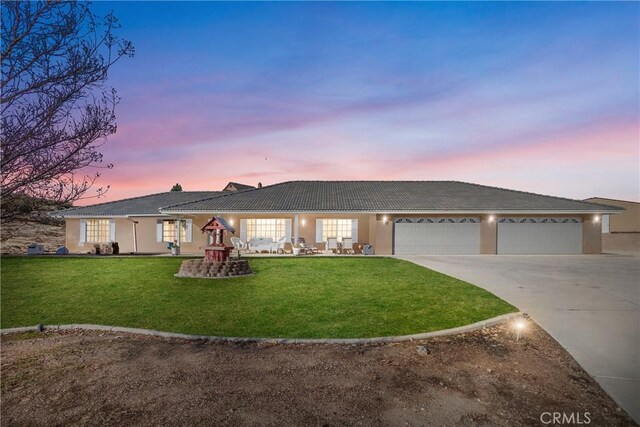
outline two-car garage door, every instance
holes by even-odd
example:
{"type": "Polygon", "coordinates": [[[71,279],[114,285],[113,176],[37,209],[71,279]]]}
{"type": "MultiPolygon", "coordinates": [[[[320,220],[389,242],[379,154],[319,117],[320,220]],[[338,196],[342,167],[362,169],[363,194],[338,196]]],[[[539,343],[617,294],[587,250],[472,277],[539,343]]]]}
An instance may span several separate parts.
{"type": "Polygon", "coordinates": [[[395,218],[394,253],[400,255],[433,254],[480,254],[480,218],[448,218],[395,218]]]}
{"type": "MultiPolygon", "coordinates": [[[[395,218],[394,223],[394,253],[398,255],[443,254],[479,254],[481,242],[481,221],[479,217],[454,217],[430,218],[395,218]]],[[[497,254],[571,254],[582,253],[582,222],[580,218],[538,217],[504,217],[497,220],[497,254]]]]}
{"type": "Polygon", "coordinates": [[[514,218],[499,218],[497,226],[497,254],[577,254],[582,253],[582,223],[580,218],[536,217],[529,218],[518,217],[514,218]]]}

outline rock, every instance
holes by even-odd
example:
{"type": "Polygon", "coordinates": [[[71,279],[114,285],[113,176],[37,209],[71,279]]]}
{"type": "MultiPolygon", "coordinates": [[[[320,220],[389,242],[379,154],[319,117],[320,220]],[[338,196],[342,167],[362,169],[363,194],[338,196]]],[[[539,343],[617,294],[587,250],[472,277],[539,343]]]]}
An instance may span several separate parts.
{"type": "Polygon", "coordinates": [[[424,346],[418,346],[417,349],[418,354],[423,355],[427,355],[431,354],[431,350],[428,347],[424,346]]]}

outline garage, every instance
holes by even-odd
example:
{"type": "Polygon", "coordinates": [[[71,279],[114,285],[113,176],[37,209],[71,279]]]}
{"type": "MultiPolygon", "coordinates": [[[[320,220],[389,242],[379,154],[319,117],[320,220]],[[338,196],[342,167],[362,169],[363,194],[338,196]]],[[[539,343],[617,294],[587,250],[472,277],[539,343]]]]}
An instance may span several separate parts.
{"type": "Polygon", "coordinates": [[[497,254],[582,254],[582,219],[577,217],[560,218],[556,217],[518,217],[516,218],[502,218],[498,221],[497,232],[497,254]]]}
{"type": "Polygon", "coordinates": [[[394,222],[394,253],[398,255],[445,254],[480,254],[480,218],[472,218],[443,217],[441,218],[397,218],[394,222]]]}

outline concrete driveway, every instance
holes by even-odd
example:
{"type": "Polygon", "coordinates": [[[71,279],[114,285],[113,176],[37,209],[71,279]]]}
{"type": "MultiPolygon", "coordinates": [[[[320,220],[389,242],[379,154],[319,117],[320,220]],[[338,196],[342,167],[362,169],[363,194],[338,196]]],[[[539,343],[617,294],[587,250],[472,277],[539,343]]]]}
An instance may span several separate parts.
{"type": "Polygon", "coordinates": [[[558,256],[534,255],[479,256],[406,256],[402,258],[426,267],[464,280],[484,288],[526,312],[561,344],[599,383],[636,421],[640,422],[640,325],[640,257],[628,255],[563,255],[558,256]]]}

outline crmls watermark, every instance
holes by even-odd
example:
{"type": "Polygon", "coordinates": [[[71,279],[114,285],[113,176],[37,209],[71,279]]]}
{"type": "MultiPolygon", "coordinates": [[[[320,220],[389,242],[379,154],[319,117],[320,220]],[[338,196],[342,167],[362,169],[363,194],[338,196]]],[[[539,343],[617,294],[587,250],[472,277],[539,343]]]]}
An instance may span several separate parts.
{"type": "Polygon", "coordinates": [[[540,416],[540,421],[545,425],[587,425],[591,423],[590,412],[571,412],[567,413],[563,412],[543,412],[540,416]]]}

